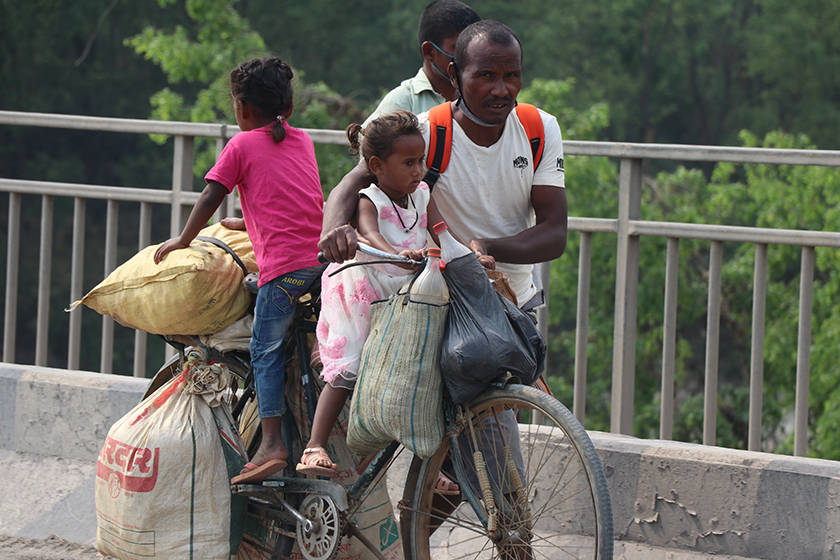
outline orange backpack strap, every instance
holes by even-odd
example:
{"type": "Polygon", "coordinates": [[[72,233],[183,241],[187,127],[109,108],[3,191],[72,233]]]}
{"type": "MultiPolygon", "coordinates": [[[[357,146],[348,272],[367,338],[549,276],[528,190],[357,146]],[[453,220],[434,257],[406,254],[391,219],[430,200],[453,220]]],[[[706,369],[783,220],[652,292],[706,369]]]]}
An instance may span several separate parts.
{"type": "Polygon", "coordinates": [[[535,106],[524,103],[519,103],[516,107],[517,115],[525,130],[531,146],[535,172],[539,165],[543,153],[545,136],[543,122],[538,110],[535,106]]]}
{"type": "Polygon", "coordinates": [[[430,135],[429,146],[430,162],[424,180],[431,190],[447,166],[451,155],[452,133],[452,115],[450,102],[445,102],[429,110],[429,121],[430,135]]]}
{"type": "MultiPolygon", "coordinates": [[[[452,140],[452,123],[451,102],[446,102],[429,110],[429,118],[430,136],[428,153],[431,157],[424,180],[432,191],[439,177],[446,169],[450,159],[452,140]]],[[[516,106],[517,115],[524,128],[531,147],[535,171],[540,163],[544,147],[545,134],[542,119],[537,108],[529,104],[521,103],[516,106]]]]}

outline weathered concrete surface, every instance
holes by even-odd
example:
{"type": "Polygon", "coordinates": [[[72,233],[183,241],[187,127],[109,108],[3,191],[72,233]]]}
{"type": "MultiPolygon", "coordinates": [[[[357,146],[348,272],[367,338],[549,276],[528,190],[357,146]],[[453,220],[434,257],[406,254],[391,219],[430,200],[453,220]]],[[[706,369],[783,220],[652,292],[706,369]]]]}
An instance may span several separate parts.
{"type": "Polygon", "coordinates": [[[70,459],[0,450],[0,480],[4,481],[0,488],[0,535],[35,538],[44,538],[54,534],[68,541],[87,544],[95,543],[96,519],[94,506],[95,460],[70,459]]]}
{"type": "Polygon", "coordinates": [[[148,385],[148,380],[101,374],[5,364],[0,364],[0,480],[5,481],[0,486],[0,534],[19,537],[45,538],[53,534],[71,542],[90,543],[95,542],[96,522],[94,503],[96,459],[110,427],[139,402],[148,385]]]}
{"type": "Polygon", "coordinates": [[[592,437],[607,472],[614,514],[616,537],[623,541],[639,541],[649,545],[772,560],[808,559],[840,559],[840,462],[790,457],[665,441],[643,440],[593,432],[592,437]]]}
{"type": "Polygon", "coordinates": [[[148,385],[149,380],[85,372],[79,372],[40,367],[0,364],[0,449],[80,460],[95,460],[111,425],[136,405],[148,385]]]}
{"type": "MultiPolygon", "coordinates": [[[[675,442],[647,440],[594,432],[590,433],[605,466],[612,499],[616,532],[616,560],[696,560],[713,556],[719,560],[758,558],[769,560],[818,560],[840,559],[840,463],[747,452],[675,442]]],[[[90,373],[0,364],[0,481],[0,535],[46,539],[51,533],[71,542],[94,543],[96,527],[94,496],[96,458],[110,426],[138,403],[148,384],[148,380],[90,373]]],[[[400,472],[392,472],[389,481],[392,499],[398,500],[402,493],[400,472]]],[[[398,467],[404,470],[409,462],[405,459],[398,467]]]]}

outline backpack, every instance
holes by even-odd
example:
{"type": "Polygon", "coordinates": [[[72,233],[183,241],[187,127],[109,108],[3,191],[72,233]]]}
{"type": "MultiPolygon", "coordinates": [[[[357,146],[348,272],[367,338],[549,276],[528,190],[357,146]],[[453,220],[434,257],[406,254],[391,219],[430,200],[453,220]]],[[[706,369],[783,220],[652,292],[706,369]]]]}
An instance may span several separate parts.
{"type": "MultiPolygon", "coordinates": [[[[452,120],[451,103],[446,102],[429,110],[430,142],[428,154],[434,154],[424,179],[431,191],[440,176],[447,168],[451,154],[452,136],[452,120]]],[[[515,108],[517,115],[525,130],[531,146],[535,171],[541,161],[544,145],[545,134],[542,120],[536,107],[525,103],[519,103],[515,108]]]]}

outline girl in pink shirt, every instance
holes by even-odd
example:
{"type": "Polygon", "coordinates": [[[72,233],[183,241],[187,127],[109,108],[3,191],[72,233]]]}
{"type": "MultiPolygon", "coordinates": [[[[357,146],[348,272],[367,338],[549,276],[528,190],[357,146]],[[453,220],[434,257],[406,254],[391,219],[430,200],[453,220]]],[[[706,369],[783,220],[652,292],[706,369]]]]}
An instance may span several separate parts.
{"type": "Polygon", "coordinates": [[[168,240],[156,251],[154,258],[157,264],[171,251],[187,247],[215,212],[226,195],[238,186],[245,225],[253,245],[260,274],[250,348],[262,429],[262,442],[256,454],[232,483],[258,482],[286,467],[287,452],[281,437],[281,419],[285,409],[285,339],[299,298],[320,278],[325,266],[318,263],[317,254],[323,215],[323,198],[313,143],[307,134],[285,123],[293,111],[292,69],[278,58],[263,58],[245,62],[231,72],[230,85],[236,119],[241,131],[228,142],[217,162],[205,177],[207,184],[191,213],[181,235],[168,240]]]}

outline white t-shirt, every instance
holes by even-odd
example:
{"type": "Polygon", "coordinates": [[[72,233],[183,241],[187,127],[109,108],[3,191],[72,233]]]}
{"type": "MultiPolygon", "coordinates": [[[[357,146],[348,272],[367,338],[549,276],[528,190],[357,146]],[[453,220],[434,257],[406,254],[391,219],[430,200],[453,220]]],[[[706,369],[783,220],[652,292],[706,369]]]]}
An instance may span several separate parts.
{"type": "MultiPolygon", "coordinates": [[[[453,117],[452,151],[448,166],[434,187],[434,196],[438,207],[450,231],[464,243],[473,238],[496,238],[513,236],[535,225],[535,215],[531,202],[531,185],[564,187],[563,151],[561,132],[555,117],[540,110],[545,132],[545,144],[539,168],[534,172],[531,146],[523,126],[514,111],[508,116],[501,139],[489,147],[478,146],[471,141],[453,117]]],[[[506,273],[521,305],[531,299],[537,291],[532,278],[533,265],[497,263],[497,268],[506,273]]],[[[429,141],[428,112],[419,115],[428,151],[429,141]]],[[[430,165],[433,154],[428,154],[426,165],[430,165]]]]}

